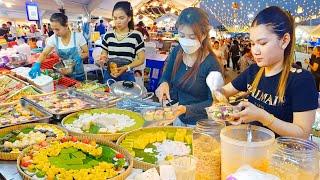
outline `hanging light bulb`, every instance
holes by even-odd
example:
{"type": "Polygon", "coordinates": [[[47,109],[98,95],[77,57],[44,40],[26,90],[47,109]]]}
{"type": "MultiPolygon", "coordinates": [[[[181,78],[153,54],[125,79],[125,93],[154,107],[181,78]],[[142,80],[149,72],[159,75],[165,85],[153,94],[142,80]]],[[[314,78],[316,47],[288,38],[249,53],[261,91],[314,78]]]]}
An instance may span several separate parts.
{"type": "Polygon", "coordinates": [[[155,1],[151,4],[156,7],[157,6],[159,5],[157,1],[155,1]]]}
{"type": "Polygon", "coordinates": [[[300,17],[295,17],[295,22],[298,23],[302,20],[301,19],[300,17]]]}
{"type": "Polygon", "coordinates": [[[299,6],[297,8],[297,13],[299,14],[303,13],[304,10],[303,7],[299,6]]]}

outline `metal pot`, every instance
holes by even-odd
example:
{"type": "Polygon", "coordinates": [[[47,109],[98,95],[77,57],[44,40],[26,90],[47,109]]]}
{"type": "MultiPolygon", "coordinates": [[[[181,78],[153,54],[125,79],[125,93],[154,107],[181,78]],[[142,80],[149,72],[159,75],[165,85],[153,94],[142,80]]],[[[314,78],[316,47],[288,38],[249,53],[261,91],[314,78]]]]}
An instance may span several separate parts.
{"type": "Polygon", "coordinates": [[[64,75],[68,75],[72,74],[75,64],[76,63],[72,60],[61,60],[61,61],[55,64],[54,63],[53,69],[58,72],[64,75]]]}
{"type": "Polygon", "coordinates": [[[116,96],[122,97],[126,97],[142,99],[144,100],[151,99],[154,95],[154,93],[152,92],[147,92],[146,88],[144,87],[142,87],[136,83],[131,81],[116,81],[113,79],[108,79],[107,81],[107,85],[111,91],[112,94],[116,96]],[[113,82],[111,85],[110,82],[113,82]]]}

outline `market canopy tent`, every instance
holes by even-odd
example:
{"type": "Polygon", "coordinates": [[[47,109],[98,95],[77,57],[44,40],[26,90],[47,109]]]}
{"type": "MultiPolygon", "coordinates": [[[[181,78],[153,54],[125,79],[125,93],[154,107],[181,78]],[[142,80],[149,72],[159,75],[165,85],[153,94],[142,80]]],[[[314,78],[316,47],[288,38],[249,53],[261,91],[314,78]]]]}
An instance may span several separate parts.
{"type": "MultiPolygon", "coordinates": [[[[74,21],[79,20],[79,17],[87,16],[89,12],[93,16],[108,18],[112,18],[112,11],[113,7],[118,0],[34,0],[31,2],[36,2],[39,4],[40,16],[43,19],[49,19],[51,14],[58,11],[58,10],[62,5],[66,12],[70,20],[74,21]]],[[[26,21],[26,15],[25,0],[16,0],[12,1],[6,0],[0,0],[0,17],[2,21],[11,20],[15,20],[26,21]]],[[[166,4],[174,4],[175,8],[181,10],[192,5],[194,2],[194,0],[156,0],[159,5],[166,4]]],[[[139,9],[145,7],[149,6],[151,1],[155,3],[155,0],[130,0],[133,7],[135,14],[137,14],[139,9]]]]}
{"type": "Polygon", "coordinates": [[[318,25],[318,26],[314,28],[310,34],[311,36],[318,37],[320,38],[320,25],[318,25]]]}
{"type": "Polygon", "coordinates": [[[216,19],[221,23],[229,30],[236,31],[240,31],[244,29],[249,26],[251,22],[258,12],[267,7],[275,5],[283,8],[289,11],[293,15],[295,16],[295,20],[297,23],[307,21],[311,19],[315,19],[320,18],[320,1],[318,0],[281,0],[248,0],[244,1],[228,0],[202,0],[200,3],[200,7],[207,11],[210,17],[216,19]]]}

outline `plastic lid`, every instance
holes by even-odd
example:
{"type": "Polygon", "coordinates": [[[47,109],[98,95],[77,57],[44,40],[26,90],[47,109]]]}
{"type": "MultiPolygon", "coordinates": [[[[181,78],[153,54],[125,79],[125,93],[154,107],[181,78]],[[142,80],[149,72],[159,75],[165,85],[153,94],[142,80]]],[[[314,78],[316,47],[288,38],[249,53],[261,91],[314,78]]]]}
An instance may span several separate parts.
{"type": "Polygon", "coordinates": [[[222,129],[220,135],[221,141],[228,142],[228,143],[240,146],[256,147],[267,146],[272,144],[275,140],[275,134],[271,131],[265,128],[257,126],[251,126],[252,130],[252,142],[247,142],[247,126],[249,125],[241,125],[237,126],[228,126],[222,129]]]}

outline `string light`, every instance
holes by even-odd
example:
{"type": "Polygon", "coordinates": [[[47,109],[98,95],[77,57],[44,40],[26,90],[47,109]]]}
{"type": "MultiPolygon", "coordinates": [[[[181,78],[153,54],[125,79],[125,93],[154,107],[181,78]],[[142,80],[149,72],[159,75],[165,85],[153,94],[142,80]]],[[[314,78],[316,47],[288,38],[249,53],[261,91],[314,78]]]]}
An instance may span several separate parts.
{"type": "Polygon", "coordinates": [[[303,22],[307,21],[311,19],[315,19],[320,18],[320,1],[318,0],[310,1],[312,0],[290,0],[292,1],[284,0],[248,0],[244,1],[234,0],[202,0],[200,3],[200,7],[206,11],[209,14],[210,18],[214,18],[222,24],[230,31],[245,31],[253,19],[253,17],[257,15],[258,12],[267,7],[272,6],[278,6],[290,12],[295,18],[296,22],[303,22]]]}

